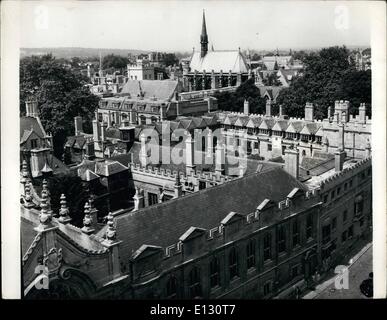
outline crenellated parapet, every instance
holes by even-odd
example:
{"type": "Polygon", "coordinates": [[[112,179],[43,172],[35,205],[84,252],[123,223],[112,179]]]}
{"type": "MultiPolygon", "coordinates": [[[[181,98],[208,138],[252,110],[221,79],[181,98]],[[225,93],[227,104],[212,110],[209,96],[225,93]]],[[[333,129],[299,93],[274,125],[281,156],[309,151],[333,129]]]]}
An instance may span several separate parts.
{"type": "Polygon", "coordinates": [[[203,172],[198,170],[192,171],[187,174],[182,172],[172,171],[170,169],[166,169],[149,166],[143,167],[139,164],[130,163],[130,168],[131,172],[136,174],[145,175],[173,182],[176,180],[176,176],[179,174],[181,183],[189,182],[193,180],[200,180],[210,182],[216,185],[225,183],[226,182],[232,180],[232,178],[227,176],[222,175],[212,172],[203,172]]]}
{"type": "Polygon", "coordinates": [[[358,176],[356,175],[365,170],[370,167],[371,167],[372,163],[372,158],[368,156],[367,158],[360,160],[355,163],[351,164],[351,163],[347,164],[340,172],[336,172],[320,182],[320,186],[321,190],[329,190],[330,188],[335,186],[346,180],[358,176]]]}

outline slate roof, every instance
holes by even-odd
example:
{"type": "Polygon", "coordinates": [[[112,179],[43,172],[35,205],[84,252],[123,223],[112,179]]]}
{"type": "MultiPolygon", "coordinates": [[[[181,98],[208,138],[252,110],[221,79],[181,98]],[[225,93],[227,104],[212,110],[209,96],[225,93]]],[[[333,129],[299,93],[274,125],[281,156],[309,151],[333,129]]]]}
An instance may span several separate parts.
{"type": "Polygon", "coordinates": [[[224,73],[228,73],[230,70],[234,73],[247,73],[248,69],[247,64],[243,55],[237,50],[233,51],[208,51],[206,55],[202,59],[200,51],[194,52],[190,62],[190,72],[194,72],[196,70],[199,72],[206,71],[206,73],[211,73],[212,70],[218,74],[221,70],[224,73]]]}
{"type": "Polygon", "coordinates": [[[122,242],[119,248],[122,261],[128,261],[131,255],[144,244],[166,247],[175,243],[191,227],[210,229],[216,227],[232,211],[245,215],[254,211],[263,200],[270,199],[277,202],[283,200],[295,187],[306,191],[306,187],[282,169],[278,167],[259,173],[250,175],[182,197],[141,209],[136,212],[126,212],[116,217],[117,237],[122,242]]]}
{"type": "Polygon", "coordinates": [[[22,116],[24,117],[20,117],[20,144],[23,144],[33,132],[38,136],[38,137],[43,138],[47,135],[43,127],[38,118],[32,117],[22,116]]]}
{"type": "Polygon", "coordinates": [[[133,97],[137,97],[141,91],[144,95],[144,98],[153,98],[155,97],[160,100],[167,100],[172,98],[175,92],[178,88],[178,80],[128,80],[123,87],[120,93],[124,93],[129,94],[133,97]]]}

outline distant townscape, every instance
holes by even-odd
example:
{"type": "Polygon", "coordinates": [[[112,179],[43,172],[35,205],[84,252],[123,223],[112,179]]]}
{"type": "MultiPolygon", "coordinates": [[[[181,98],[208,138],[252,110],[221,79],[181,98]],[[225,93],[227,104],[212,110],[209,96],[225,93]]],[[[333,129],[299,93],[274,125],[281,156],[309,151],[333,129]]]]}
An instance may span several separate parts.
{"type": "Polygon", "coordinates": [[[197,48],[184,53],[132,50],[108,50],[73,48],[53,50],[37,49],[22,49],[20,67],[20,195],[22,246],[22,286],[25,299],[113,298],[118,299],[171,299],[224,298],[255,299],[300,298],[331,276],[336,266],[346,263],[349,254],[356,254],[372,237],[372,166],[371,50],[367,48],[332,47],[315,50],[257,50],[238,48],[215,50],[209,43],[204,11],[197,48]]]}

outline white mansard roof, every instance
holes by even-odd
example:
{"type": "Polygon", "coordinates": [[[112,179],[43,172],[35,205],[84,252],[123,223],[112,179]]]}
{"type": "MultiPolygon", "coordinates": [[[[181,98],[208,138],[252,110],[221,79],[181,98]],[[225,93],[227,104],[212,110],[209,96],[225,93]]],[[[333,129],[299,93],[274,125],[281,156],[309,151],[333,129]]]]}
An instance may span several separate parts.
{"type": "Polygon", "coordinates": [[[210,73],[213,69],[215,73],[219,73],[222,69],[223,73],[228,73],[230,70],[234,73],[248,73],[248,68],[245,59],[242,54],[238,51],[208,51],[206,55],[202,59],[200,51],[198,51],[193,53],[190,64],[190,71],[193,72],[196,70],[201,73],[204,69],[206,73],[210,73]]]}

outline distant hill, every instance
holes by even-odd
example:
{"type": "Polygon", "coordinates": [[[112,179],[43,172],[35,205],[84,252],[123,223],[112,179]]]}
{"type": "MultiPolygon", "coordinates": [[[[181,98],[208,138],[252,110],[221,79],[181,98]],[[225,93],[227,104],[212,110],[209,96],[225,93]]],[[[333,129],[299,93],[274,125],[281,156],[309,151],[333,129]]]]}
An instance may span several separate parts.
{"type": "Polygon", "coordinates": [[[148,53],[152,51],[141,50],[127,49],[117,49],[95,48],[67,47],[61,47],[59,48],[20,48],[20,56],[22,57],[34,55],[41,55],[50,53],[54,56],[58,58],[63,58],[68,59],[74,57],[86,58],[91,57],[98,57],[101,52],[102,56],[109,54],[113,54],[122,56],[127,57],[129,53],[133,54],[148,53]]]}

